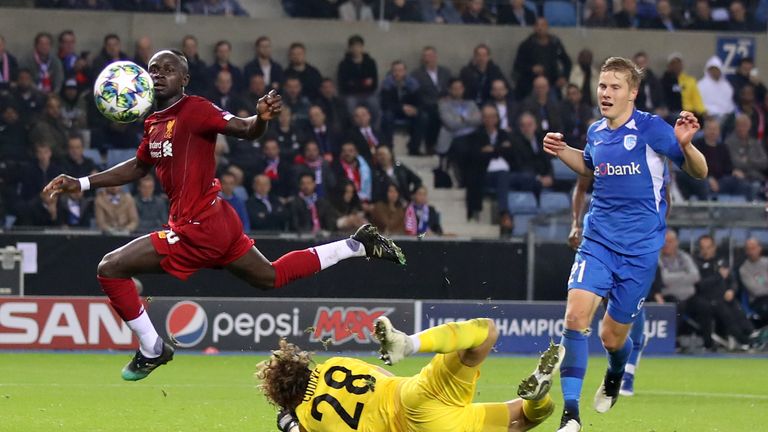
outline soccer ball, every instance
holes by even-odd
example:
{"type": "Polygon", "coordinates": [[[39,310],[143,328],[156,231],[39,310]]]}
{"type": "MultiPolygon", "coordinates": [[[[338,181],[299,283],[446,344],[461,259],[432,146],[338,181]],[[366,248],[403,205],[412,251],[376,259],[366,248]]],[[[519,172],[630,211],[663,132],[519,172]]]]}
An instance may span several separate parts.
{"type": "Polygon", "coordinates": [[[110,120],[121,123],[130,123],[142,118],[150,111],[154,98],[154,88],[152,80],[147,71],[138,65],[130,61],[119,61],[110,64],[100,73],[94,84],[94,95],[96,106],[103,115],[110,120]]]}

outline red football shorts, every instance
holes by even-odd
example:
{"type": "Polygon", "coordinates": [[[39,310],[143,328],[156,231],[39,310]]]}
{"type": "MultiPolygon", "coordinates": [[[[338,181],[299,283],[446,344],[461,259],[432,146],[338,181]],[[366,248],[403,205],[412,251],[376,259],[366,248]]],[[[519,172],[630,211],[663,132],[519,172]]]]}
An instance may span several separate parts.
{"type": "Polygon", "coordinates": [[[176,225],[169,230],[157,231],[150,234],[150,238],[157,253],[163,256],[161,266],[164,271],[182,280],[186,280],[197,271],[202,268],[219,268],[227,265],[241,257],[254,245],[254,241],[244,234],[242,223],[234,209],[225,200],[217,199],[216,203],[206,212],[200,221],[194,221],[181,225],[176,225]]]}

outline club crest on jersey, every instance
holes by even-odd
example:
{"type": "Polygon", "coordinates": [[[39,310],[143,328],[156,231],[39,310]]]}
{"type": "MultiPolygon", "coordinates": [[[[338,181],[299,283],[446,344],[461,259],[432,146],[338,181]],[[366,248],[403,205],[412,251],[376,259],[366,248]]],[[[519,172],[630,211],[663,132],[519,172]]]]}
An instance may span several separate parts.
{"type": "Polygon", "coordinates": [[[154,158],[169,157],[173,157],[173,150],[172,141],[167,140],[160,142],[149,142],[150,157],[154,158]]]}
{"type": "Polygon", "coordinates": [[[626,135],[624,138],[623,145],[626,150],[631,151],[636,146],[637,142],[637,136],[633,134],[629,134],[631,135],[626,135]]]}

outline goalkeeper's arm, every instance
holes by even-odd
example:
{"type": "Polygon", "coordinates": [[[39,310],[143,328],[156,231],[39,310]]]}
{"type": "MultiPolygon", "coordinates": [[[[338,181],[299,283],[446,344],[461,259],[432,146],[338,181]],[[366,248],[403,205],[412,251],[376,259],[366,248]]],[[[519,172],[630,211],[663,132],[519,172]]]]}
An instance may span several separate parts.
{"type": "Polygon", "coordinates": [[[298,421],[293,413],[290,410],[284,409],[278,413],[277,418],[277,423],[278,429],[282,432],[304,432],[303,428],[299,425],[298,421]]]}

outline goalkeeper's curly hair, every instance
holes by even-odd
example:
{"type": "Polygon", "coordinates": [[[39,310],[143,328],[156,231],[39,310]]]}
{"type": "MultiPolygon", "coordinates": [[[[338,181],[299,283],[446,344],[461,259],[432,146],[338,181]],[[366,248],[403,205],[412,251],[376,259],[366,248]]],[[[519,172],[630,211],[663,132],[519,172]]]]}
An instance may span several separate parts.
{"type": "Polygon", "coordinates": [[[296,345],[281,339],[279,343],[279,349],[272,352],[271,357],[257,366],[256,377],[262,383],[258,386],[272,404],[280,408],[293,410],[301,403],[309,381],[311,372],[310,365],[314,363],[311,358],[311,353],[302,350],[296,345]]]}

